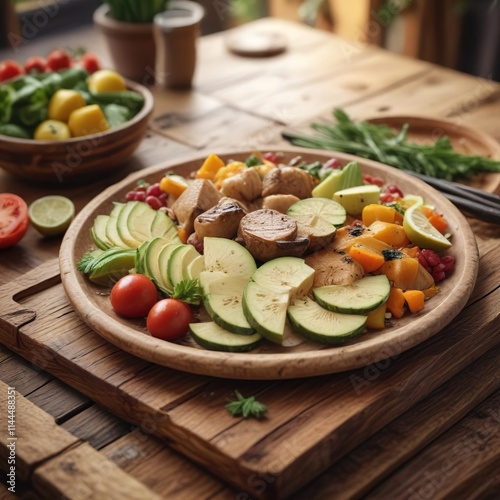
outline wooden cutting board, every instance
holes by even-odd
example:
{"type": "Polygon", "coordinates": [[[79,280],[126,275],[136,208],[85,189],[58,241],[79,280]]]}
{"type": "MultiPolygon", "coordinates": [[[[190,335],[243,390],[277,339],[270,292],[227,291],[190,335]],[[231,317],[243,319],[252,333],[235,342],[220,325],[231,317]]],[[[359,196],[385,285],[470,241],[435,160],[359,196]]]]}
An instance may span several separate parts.
{"type": "Polygon", "coordinates": [[[183,373],[148,363],[122,351],[98,336],[78,318],[69,303],[61,285],[57,260],[49,261],[15,281],[0,287],[0,342],[148,433],[163,437],[169,444],[238,488],[261,498],[280,498],[290,495],[414,404],[497,344],[500,337],[498,271],[499,265],[493,242],[483,241],[480,247],[481,258],[478,282],[466,307],[444,330],[423,344],[403,354],[355,371],[303,380],[269,381],[225,380],[183,373]],[[234,389],[246,395],[255,395],[269,407],[268,417],[262,421],[234,419],[223,407],[234,395],[234,389]]]}

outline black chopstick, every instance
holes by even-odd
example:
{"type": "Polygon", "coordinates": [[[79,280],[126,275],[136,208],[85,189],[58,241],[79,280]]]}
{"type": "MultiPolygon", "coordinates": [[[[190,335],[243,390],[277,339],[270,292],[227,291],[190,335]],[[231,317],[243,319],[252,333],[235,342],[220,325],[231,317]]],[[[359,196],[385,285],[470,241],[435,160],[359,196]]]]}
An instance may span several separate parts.
{"type": "Polygon", "coordinates": [[[500,196],[461,184],[431,177],[410,171],[404,171],[409,174],[422,180],[438,190],[448,199],[467,215],[477,218],[489,223],[500,224],[500,196]]]}
{"type": "Polygon", "coordinates": [[[438,179],[421,174],[410,171],[405,171],[405,172],[422,180],[443,193],[448,193],[477,203],[486,206],[499,210],[500,210],[500,196],[464,185],[440,179],[438,179]]]}

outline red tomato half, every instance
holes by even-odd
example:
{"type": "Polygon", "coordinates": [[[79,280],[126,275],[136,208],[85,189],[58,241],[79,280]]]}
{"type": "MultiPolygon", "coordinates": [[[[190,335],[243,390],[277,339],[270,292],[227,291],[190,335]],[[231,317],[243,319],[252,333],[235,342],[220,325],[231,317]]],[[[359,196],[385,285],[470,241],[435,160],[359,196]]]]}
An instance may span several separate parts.
{"type": "Polygon", "coordinates": [[[72,60],[68,53],[62,50],[57,49],[51,52],[48,57],[47,64],[50,70],[57,71],[63,69],[70,68],[72,64],[72,60]]]}
{"type": "Polygon", "coordinates": [[[194,321],[193,315],[190,307],[188,304],[177,299],[167,298],[156,303],[150,311],[147,318],[147,327],[152,336],[158,338],[169,341],[174,341],[183,337],[188,332],[188,325],[194,321]]]}
{"type": "Polygon", "coordinates": [[[0,248],[7,248],[19,242],[26,232],[28,227],[29,222],[28,209],[27,205],[23,199],[16,195],[8,193],[0,193],[0,248]]]}
{"type": "Polygon", "coordinates": [[[24,73],[22,66],[15,61],[11,60],[7,60],[0,63],[0,81],[5,81],[18,76],[24,73]]]}
{"type": "Polygon", "coordinates": [[[47,69],[47,61],[42,57],[34,56],[27,59],[25,63],[25,71],[27,74],[40,73],[44,73],[47,69]]]}
{"type": "Polygon", "coordinates": [[[122,278],[113,286],[110,297],[112,306],[116,313],[127,318],[137,318],[146,317],[151,309],[158,300],[156,287],[149,278],[144,275],[138,274],[131,274],[122,278]]]}

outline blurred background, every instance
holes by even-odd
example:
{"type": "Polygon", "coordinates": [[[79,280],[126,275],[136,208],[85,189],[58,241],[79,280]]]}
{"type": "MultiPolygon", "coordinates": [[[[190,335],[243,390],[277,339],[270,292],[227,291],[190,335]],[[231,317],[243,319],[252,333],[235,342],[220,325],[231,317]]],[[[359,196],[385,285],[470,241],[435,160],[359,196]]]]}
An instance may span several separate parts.
{"type": "MultiPolygon", "coordinates": [[[[198,0],[207,10],[201,31],[206,35],[227,29],[266,16],[272,16],[304,23],[319,29],[331,31],[360,45],[373,44],[401,54],[417,58],[500,82],[500,0],[260,0],[198,0]]],[[[92,13],[102,2],[98,0],[0,0],[0,47],[6,56],[18,40],[38,38],[57,31],[70,31],[92,22],[92,13]]]]}

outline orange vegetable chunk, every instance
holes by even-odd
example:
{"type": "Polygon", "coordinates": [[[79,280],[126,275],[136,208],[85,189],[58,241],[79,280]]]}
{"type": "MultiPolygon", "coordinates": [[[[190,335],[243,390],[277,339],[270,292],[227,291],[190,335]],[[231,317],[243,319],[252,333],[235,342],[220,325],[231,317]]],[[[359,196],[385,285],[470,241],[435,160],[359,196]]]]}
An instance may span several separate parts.
{"type": "Polygon", "coordinates": [[[368,313],[367,318],[365,325],[368,329],[380,330],[385,328],[385,316],[387,308],[387,302],[378,307],[374,310],[368,313]]]}
{"type": "Polygon", "coordinates": [[[178,235],[181,241],[185,244],[187,241],[189,235],[188,235],[186,230],[184,227],[180,226],[178,228],[178,235]]]}
{"type": "Polygon", "coordinates": [[[428,219],[431,224],[442,234],[444,235],[445,234],[448,227],[448,224],[446,220],[440,215],[436,213],[433,213],[428,219]]]}
{"type": "Polygon", "coordinates": [[[364,271],[368,273],[376,270],[381,267],[384,263],[384,258],[381,253],[379,253],[367,246],[359,244],[354,244],[349,250],[349,256],[363,267],[364,271]]]}
{"type": "Polygon", "coordinates": [[[219,169],[225,165],[223,161],[220,157],[215,154],[212,154],[207,157],[202,165],[196,173],[196,178],[209,179],[213,180],[215,176],[219,169]]]}
{"type": "Polygon", "coordinates": [[[423,291],[417,290],[408,290],[404,292],[403,291],[403,295],[410,311],[414,313],[418,312],[424,308],[425,295],[423,291]]]}
{"type": "Polygon", "coordinates": [[[419,274],[419,270],[420,264],[416,259],[408,257],[402,257],[404,258],[391,260],[386,262],[378,269],[376,274],[385,274],[395,287],[405,290],[414,289],[416,280],[419,274]]]}
{"type": "Polygon", "coordinates": [[[362,220],[364,225],[369,226],[375,221],[379,221],[391,223],[395,223],[395,217],[397,212],[394,208],[383,205],[377,204],[371,204],[364,207],[362,213],[362,220]]]}
{"type": "Polygon", "coordinates": [[[165,176],[160,182],[160,189],[164,192],[172,195],[178,198],[187,187],[187,185],[176,180],[169,176],[165,176]]]}
{"type": "Polygon", "coordinates": [[[399,248],[407,246],[409,244],[409,240],[404,230],[403,226],[396,224],[379,221],[375,221],[369,226],[374,238],[385,242],[395,248],[399,248]]]}
{"type": "Polygon", "coordinates": [[[391,313],[393,317],[397,318],[401,318],[404,314],[404,308],[405,300],[402,289],[396,287],[392,287],[390,291],[389,297],[386,303],[387,308],[391,313]]]}

